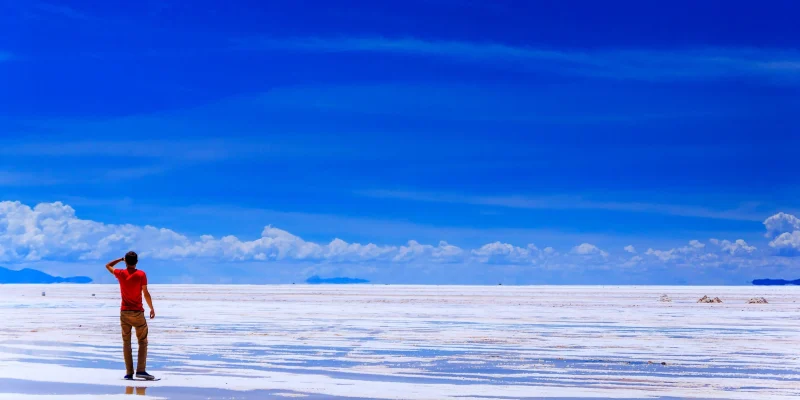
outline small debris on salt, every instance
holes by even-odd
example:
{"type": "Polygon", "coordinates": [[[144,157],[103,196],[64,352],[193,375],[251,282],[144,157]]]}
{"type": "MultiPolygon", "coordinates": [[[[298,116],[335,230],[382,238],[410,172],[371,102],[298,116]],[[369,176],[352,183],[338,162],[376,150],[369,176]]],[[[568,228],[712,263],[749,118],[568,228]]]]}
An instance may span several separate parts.
{"type": "Polygon", "coordinates": [[[761,297],[757,297],[749,299],[748,303],[751,304],[768,304],[767,300],[765,298],[761,297]]]}
{"type": "Polygon", "coordinates": [[[659,302],[672,302],[672,300],[667,294],[663,294],[660,298],[659,302]]]}

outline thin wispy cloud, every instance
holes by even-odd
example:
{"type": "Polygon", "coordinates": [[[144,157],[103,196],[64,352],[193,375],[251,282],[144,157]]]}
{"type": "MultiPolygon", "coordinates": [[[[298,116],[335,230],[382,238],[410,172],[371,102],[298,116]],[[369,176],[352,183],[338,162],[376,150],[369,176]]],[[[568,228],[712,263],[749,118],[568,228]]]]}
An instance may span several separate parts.
{"type": "Polygon", "coordinates": [[[414,118],[429,118],[477,121],[492,121],[502,123],[530,123],[572,125],[577,126],[590,124],[621,123],[706,118],[729,116],[728,112],[713,105],[701,104],[699,98],[679,109],[667,105],[645,109],[635,104],[622,106],[612,109],[596,105],[604,100],[595,95],[587,94],[565,98],[566,93],[513,85],[491,84],[476,85],[450,82],[422,83],[405,83],[383,82],[379,83],[360,83],[288,86],[275,88],[258,96],[259,104],[267,109],[309,112],[330,112],[382,116],[401,115],[414,118]]]}
{"type": "Polygon", "coordinates": [[[102,140],[91,140],[89,141],[52,141],[0,142],[0,155],[55,157],[75,157],[121,155],[131,158],[163,158],[200,161],[211,161],[228,157],[233,150],[246,150],[234,145],[215,140],[119,140],[112,141],[102,140]]]}
{"type": "Polygon", "coordinates": [[[78,170],[79,177],[62,172],[64,171],[54,173],[38,171],[0,171],[0,187],[42,187],[59,186],[68,187],[79,184],[100,184],[112,181],[138,179],[167,172],[170,167],[161,165],[150,166],[92,169],[83,168],[78,170]]]}
{"type": "Polygon", "coordinates": [[[31,178],[31,177],[25,174],[22,174],[5,171],[0,171],[0,186],[13,185],[17,185],[25,182],[31,178]]]}
{"type": "Polygon", "coordinates": [[[621,79],[652,80],[686,80],[743,77],[758,77],[800,82],[800,53],[794,50],[743,48],[702,48],[663,50],[639,49],[570,49],[560,50],[487,42],[441,41],[410,38],[362,37],[344,37],[334,38],[308,37],[304,38],[250,38],[234,40],[234,46],[241,50],[270,50],[328,53],[378,53],[438,57],[460,62],[478,63],[509,68],[531,70],[548,70],[561,74],[621,79]]]}
{"type": "Polygon", "coordinates": [[[90,19],[88,15],[76,9],[62,4],[57,4],[40,2],[34,4],[33,7],[37,12],[61,16],[72,19],[81,20],[85,20],[90,19]]]}
{"type": "Polygon", "coordinates": [[[129,179],[137,179],[149,176],[162,174],[170,170],[172,168],[167,165],[153,165],[151,166],[145,166],[129,168],[122,168],[109,170],[105,175],[106,178],[115,180],[120,179],[124,180],[129,179]]]}
{"type": "Polygon", "coordinates": [[[441,193],[435,193],[383,190],[369,190],[355,192],[360,195],[369,197],[395,199],[425,202],[462,204],[522,209],[557,210],[569,210],[573,209],[619,211],[642,213],[651,213],[687,217],[692,217],[729,220],[754,221],[761,222],[765,216],[761,213],[755,212],[748,209],[740,209],[722,210],[696,206],[639,202],[605,201],[597,201],[569,195],[555,196],[475,196],[441,193]]]}
{"type": "Polygon", "coordinates": [[[39,174],[24,172],[0,171],[0,187],[12,187],[47,186],[63,184],[67,182],[66,180],[56,178],[56,177],[39,174]]]}
{"type": "MultiPolygon", "coordinates": [[[[169,140],[113,141],[96,140],[92,141],[51,141],[0,142],[0,156],[12,157],[18,160],[32,160],[58,158],[65,160],[65,170],[79,173],[84,179],[74,177],[70,180],[75,184],[91,177],[90,181],[98,179],[102,181],[137,179],[162,174],[179,167],[219,161],[241,153],[247,153],[242,149],[237,149],[218,141],[190,140],[169,140]],[[70,163],[70,160],[94,160],[99,163],[111,159],[117,159],[123,157],[134,165],[123,167],[97,169],[91,164],[82,166],[70,163]]],[[[9,176],[4,180],[0,175],[0,183],[9,186],[31,185],[35,181],[39,185],[53,184],[53,180],[39,178],[29,174],[22,176],[9,176]]]]}

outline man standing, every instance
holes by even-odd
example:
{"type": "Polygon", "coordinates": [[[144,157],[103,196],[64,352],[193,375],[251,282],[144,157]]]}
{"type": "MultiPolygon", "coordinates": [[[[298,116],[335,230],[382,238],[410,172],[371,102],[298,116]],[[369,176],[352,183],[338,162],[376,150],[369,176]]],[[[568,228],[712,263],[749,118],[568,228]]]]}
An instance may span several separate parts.
{"type": "Polygon", "coordinates": [[[138,344],[138,352],[136,377],[151,380],[156,378],[146,372],[146,363],[148,339],[148,328],[144,313],[144,308],[142,302],[142,293],[150,309],[150,319],[155,318],[155,313],[150,294],[147,288],[147,278],[145,272],[137,269],[138,257],[135,252],[131,251],[122,258],[109,262],[105,267],[119,280],[122,300],[120,317],[123,341],[123,348],[126,370],[125,379],[132,380],[134,375],[131,342],[131,329],[135,328],[138,344]],[[114,269],[115,265],[124,260],[127,269],[114,269]]]}

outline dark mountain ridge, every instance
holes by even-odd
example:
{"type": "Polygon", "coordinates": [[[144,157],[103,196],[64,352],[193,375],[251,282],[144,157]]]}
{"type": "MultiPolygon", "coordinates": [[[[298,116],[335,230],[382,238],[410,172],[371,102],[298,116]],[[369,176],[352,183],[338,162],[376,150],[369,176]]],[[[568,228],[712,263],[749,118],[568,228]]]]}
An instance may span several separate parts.
{"type": "Polygon", "coordinates": [[[800,279],[794,280],[772,279],[757,279],[752,281],[752,285],[769,286],[792,285],[800,285],[800,279]]]}
{"type": "Polygon", "coordinates": [[[326,278],[322,278],[316,275],[307,279],[305,283],[312,284],[352,284],[369,283],[369,281],[364,279],[344,277],[326,278]]]}
{"type": "Polygon", "coordinates": [[[13,270],[1,267],[0,268],[0,284],[40,284],[63,283],[74,283],[83,284],[92,282],[91,278],[82,276],[62,278],[64,277],[53,276],[37,270],[31,269],[13,270]]]}

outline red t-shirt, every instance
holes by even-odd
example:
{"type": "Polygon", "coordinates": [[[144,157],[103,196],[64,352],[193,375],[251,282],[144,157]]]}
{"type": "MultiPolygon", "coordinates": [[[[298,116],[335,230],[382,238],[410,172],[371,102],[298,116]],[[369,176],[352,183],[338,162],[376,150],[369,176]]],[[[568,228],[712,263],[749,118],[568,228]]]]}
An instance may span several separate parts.
{"type": "Polygon", "coordinates": [[[131,272],[127,269],[115,269],[114,274],[120,284],[122,301],[121,306],[121,311],[144,311],[142,300],[142,286],[147,285],[147,278],[145,272],[140,270],[134,270],[131,272]]]}

